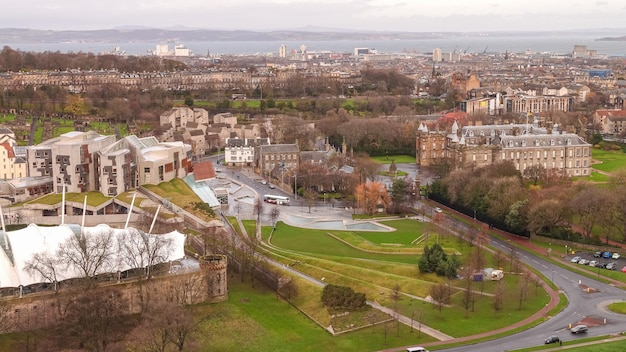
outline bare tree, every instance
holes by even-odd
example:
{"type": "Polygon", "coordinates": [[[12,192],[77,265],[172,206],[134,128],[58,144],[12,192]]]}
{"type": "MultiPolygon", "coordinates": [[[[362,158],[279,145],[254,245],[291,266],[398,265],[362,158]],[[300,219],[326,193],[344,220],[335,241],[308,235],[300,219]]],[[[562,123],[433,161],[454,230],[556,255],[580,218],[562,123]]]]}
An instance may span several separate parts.
{"type": "Polygon", "coordinates": [[[105,272],[109,272],[113,265],[113,260],[115,252],[113,231],[102,231],[98,233],[92,233],[88,235],[80,234],[73,235],[60,245],[57,254],[59,262],[64,264],[68,267],[81,273],[84,282],[88,288],[92,287],[96,284],[95,279],[97,274],[105,272]]]}
{"type": "Polygon", "coordinates": [[[529,281],[529,276],[527,272],[523,272],[519,277],[518,279],[518,283],[517,287],[519,292],[519,302],[518,309],[522,309],[522,303],[526,300],[528,295],[529,281]]]}
{"type": "Polygon", "coordinates": [[[189,345],[193,343],[193,335],[198,329],[199,325],[202,321],[203,318],[199,319],[194,318],[193,309],[190,307],[183,306],[178,309],[170,311],[165,317],[163,317],[168,327],[167,334],[168,340],[174,344],[179,352],[184,351],[186,346],[190,347],[189,345]]]}
{"type": "Polygon", "coordinates": [[[59,328],[59,334],[68,341],[73,341],[77,345],[92,351],[106,351],[108,346],[112,343],[123,339],[127,332],[137,321],[128,315],[128,303],[125,297],[120,291],[105,289],[82,294],[75,299],[62,324],[59,328]]]}
{"type": "Polygon", "coordinates": [[[504,280],[499,280],[497,284],[496,289],[494,293],[493,307],[495,312],[496,312],[500,311],[503,307],[505,292],[505,285],[504,280]]]}
{"type": "Polygon", "coordinates": [[[441,283],[431,286],[430,295],[434,301],[434,306],[441,312],[442,309],[450,299],[449,290],[445,283],[441,283]]]}
{"type": "Polygon", "coordinates": [[[35,253],[30,260],[26,261],[24,270],[31,275],[39,275],[44,282],[49,282],[53,284],[55,292],[58,291],[58,276],[61,265],[60,261],[55,257],[46,252],[42,252],[40,253],[35,253]]]}
{"type": "Polygon", "coordinates": [[[400,323],[398,309],[398,303],[401,298],[400,286],[399,284],[395,284],[391,293],[391,298],[393,302],[394,316],[395,321],[396,319],[397,336],[399,336],[399,327],[400,323]]]}
{"type": "Polygon", "coordinates": [[[132,269],[139,269],[145,272],[135,277],[138,287],[141,309],[144,312],[150,300],[149,290],[145,290],[144,282],[149,282],[152,276],[151,271],[155,265],[165,262],[169,257],[173,249],[173,244],[171,240],[162,236],[152,235],[133,229],[128,229],[124,237],[118,237],[118,252],[122,262],[132,269]]]}

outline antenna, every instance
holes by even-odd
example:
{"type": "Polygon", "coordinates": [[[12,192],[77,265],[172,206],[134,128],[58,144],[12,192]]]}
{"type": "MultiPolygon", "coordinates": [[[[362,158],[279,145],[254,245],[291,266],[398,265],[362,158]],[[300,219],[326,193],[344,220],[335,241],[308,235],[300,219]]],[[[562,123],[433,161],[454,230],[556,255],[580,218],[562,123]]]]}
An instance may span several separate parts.
{"type": "Polygon", "coordinates": [[[156,211],[151,225],[149,230],[148,234],[151,234],[152,231],[156,221],[161,205],[159,204],[156,211]]]}
{"type": "Polygon", "coordinates": [[[5,226],[4,218],[2,210],[2,208],[0,205],[0,218],[3,234],[3,236],[5,244],[5,249],[8,250],[9,248],[8,239],[5,226]]]}
{"type": "Polygon", "coordinates": [[[65,224],[64,223],[65,211],[65,184],[63,184],[62,195],[62,201],[61,218],[61,225],[65,224]]]}
{"type": "Polygon", "coordinates": [[[133,195],[133,196],[129,210],[128,214],[124,228],[125,230],[128,226],[128,225],[133,208],[136,195],[136,191],[133,195]]]}
{"type": "Polygon", "coordinates": [[[82,215],[81,230],[81,235],[83,235],[83,229],[85,225],[86,206],[87,202],[87,196],[86,194],[84,198],[83,211],[82,215]]]}

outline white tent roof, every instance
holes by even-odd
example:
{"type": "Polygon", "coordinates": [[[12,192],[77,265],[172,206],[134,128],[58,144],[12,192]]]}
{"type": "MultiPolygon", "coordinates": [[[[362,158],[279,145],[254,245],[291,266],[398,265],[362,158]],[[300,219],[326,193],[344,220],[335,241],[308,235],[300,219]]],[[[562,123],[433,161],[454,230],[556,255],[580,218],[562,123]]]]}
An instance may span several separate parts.
{"type": "MultiPolygon", "coordinates": [[[[80,236],[80,226],[74,225],[61,225],[50,227],[43,227],[31,224],[25,228],[15,231],[7,232],[9,246],[7,250],[4,238],[0,241],[0,288],[26,286],[47,281],[36,273],[30,273],[25,270],[26,263],[37,253],[46,253],[50,256],[54,256],[60,245],[73,236],[80,236]]],[[[143,234],[135,229],[118,229],[112,228],[105,224],[101,224],[94,227],[83,227],[83,236],[101,236],[110,232],[114,238],[110,243],[113,256],[110,267],[102,268],[99,273],[125,271],[132,268],[123,260],[122,255],[117,249],[118,239],[143,234]]],[[[177,231],[159,235],[147,235],[153,241],[160,237],[171,242],[171,250],[163,262],[177,260],[184,257],[185,235],[177,231]]],[[[81,277],[83,275],[72,267],[68,266],[61,269],[57,274],[58,281],[81,277]]]]}

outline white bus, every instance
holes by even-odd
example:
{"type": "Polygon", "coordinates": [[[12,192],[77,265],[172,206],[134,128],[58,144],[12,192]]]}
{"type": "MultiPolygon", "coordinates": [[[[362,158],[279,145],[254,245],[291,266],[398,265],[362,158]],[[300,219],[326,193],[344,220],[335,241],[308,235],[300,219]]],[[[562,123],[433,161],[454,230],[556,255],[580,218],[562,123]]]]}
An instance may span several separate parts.
{"type": "Polygon", "coordinates": [[[265,202],[280,205],[289,205],[290,201],[290,198],[285,196],[269,195],[264,195],[263,198],[265,202]]]}

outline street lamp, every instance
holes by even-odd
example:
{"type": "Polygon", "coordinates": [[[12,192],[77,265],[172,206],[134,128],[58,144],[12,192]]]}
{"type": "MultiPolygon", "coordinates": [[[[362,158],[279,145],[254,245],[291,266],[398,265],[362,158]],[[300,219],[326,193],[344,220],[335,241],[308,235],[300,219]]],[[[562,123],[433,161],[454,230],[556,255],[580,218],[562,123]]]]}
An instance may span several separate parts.
{"type": "Polygon", "coordinates": [[[474,220],[476,220],[476,210],[475,209],[473,210],[474,214],[474,220]]]}
{"type": "Polygon", "coordinates": [[[296,197],[298,197],[297,190],[297,174],[296,174],[292,177],[294,177],[294,188],[295,200],[299,199],[296,197]]]}
{"type": "Polygon", "coordinates": [[[323,197],[323,207],[325,208],[326,193],[325,191],[323,194],[324,199],[323,197]]]}

